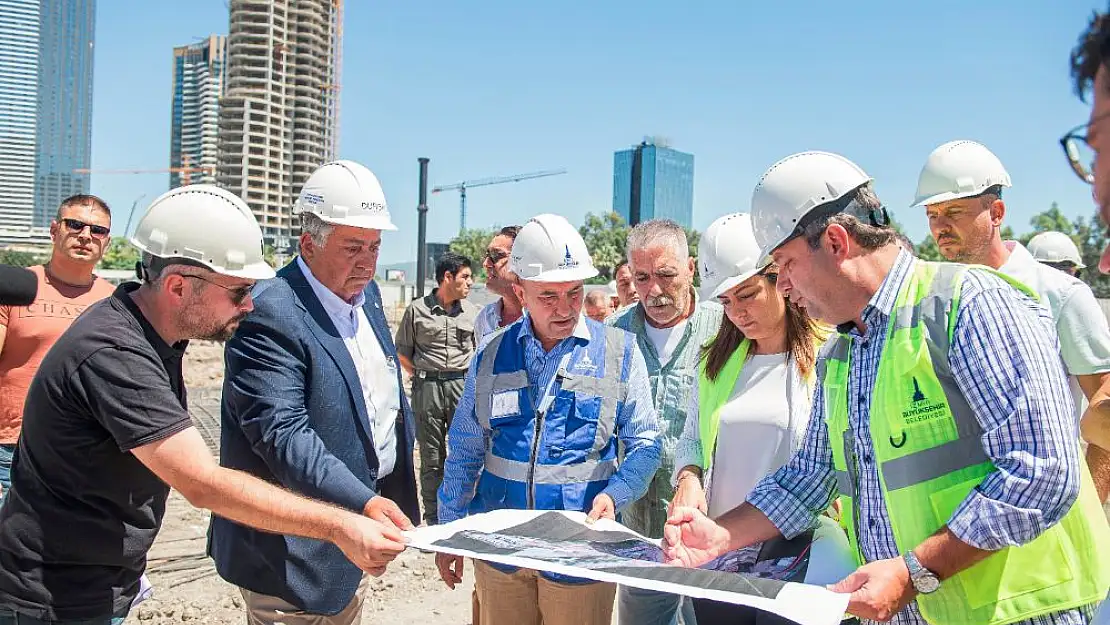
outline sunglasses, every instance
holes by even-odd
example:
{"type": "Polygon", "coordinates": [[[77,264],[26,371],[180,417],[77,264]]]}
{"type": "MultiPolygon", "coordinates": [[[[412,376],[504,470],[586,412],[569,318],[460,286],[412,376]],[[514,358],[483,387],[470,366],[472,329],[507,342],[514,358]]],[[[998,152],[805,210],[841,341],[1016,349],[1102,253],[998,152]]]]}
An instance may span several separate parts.
{"type": "Polygon", "coordinates": [[[508,252],[500,251],[502,250],[489,249],[486,253],[486,257],[490,262],[492,264],[496,264],[510,255],[508,252]]]}
{"type": "Polygon", "coordinates": [[[89,228],[92,237],[98,239],[104,239],[108,237],[110,233],[110,228],[105,226],[90,224],[76,219],[64,218],[61,221],[69,231],[75,234],[81,233],[85,228],[89,228]]]}
{"type": "Polygon", "coordinates": [[[225,290],[230,294],[232,303],[237,306],[241,305],[251,293],[251,286],[228,287],[198,275],[190,274],[181,274],[183,277],[197,279],[207,283],[221,288],[225,290]]]}

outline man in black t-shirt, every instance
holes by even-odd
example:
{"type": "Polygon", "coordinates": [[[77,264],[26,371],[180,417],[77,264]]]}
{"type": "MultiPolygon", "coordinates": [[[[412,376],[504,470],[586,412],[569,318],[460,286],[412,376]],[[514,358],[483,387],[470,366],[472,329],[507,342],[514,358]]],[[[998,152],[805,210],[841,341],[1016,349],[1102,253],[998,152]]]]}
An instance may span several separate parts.
{"type": "Polygon", "coordinates": [[[211,509],[217,515],[269,531],[331,541],[357,566],[378,576],[404,547],[400,532],[368,518],[292,494],[245,473],[219,467],[187,415],[181,363],[188,338],[226,340],[253,306],[250,290],[256,280],[275,275],[262,258],[262,234],[248,207],[236,196],[210,185],[192,185],[172,190],[153,202],[131,241],[143,252],[142,284],[128,283],[80,316],[46,356],[29,389],[23,432],[14,456],[12,487],[0,512],[0,625],[37,620],[112,624],[126,616],[137,593],[148,553],[161,524],[170,487],[178,490],[195,506],[211,509]]]}

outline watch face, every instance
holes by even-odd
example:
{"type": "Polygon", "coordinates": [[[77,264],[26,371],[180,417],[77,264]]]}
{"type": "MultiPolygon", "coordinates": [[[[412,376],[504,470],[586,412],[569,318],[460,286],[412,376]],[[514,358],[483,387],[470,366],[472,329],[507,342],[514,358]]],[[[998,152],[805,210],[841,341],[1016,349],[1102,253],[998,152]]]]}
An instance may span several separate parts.
{"type": "Polygon", "coordinates": [[[925,574],[913,580],[913,583],[917,591],[923,594],[929,594],[934,592],[939,589],[940,582],[933,574],[925,574]]]}

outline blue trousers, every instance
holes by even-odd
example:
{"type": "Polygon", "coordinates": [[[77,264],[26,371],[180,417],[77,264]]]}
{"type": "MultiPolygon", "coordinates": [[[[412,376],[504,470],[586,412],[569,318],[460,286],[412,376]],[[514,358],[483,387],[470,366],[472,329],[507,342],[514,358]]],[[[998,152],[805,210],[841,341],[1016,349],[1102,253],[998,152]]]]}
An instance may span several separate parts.
{"type": "Polygon", "coordinates": [[[697,625],[692,602],[690,598],[677,595],[632,587],[618,586],[617,607],[618,621],[620,625],[697,625]]]}

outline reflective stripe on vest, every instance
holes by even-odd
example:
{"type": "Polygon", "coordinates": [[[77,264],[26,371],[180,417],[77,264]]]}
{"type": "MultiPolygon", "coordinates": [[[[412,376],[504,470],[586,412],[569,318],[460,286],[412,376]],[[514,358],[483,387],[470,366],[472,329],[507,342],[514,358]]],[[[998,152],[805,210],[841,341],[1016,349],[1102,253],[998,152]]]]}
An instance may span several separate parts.
{"type": "MultiPolygon", "coordinates": [[[[966,266],[917,261],[898,294],[872,393],[868,429],[880,478],[879,487],[898,549],[903,552],[913,548],[945,525],[964,500],[995,468],[982,449],[981,427],[950,373],[948,355],[966,266]]],[[[1086,464],[1076,457],[1082,484],[1079,499],[1063,519],[1026,545],[1005,548],[944,582],[936,593],[918,596],[918,608],[929,623],[940,625],[986,624],[1001,625],[1099,601],[1110,584],[1110,571],[1104,555],[1110,550],[1110,536],[1086,464]]],[[[830,443],[841,438],[841,445],[832,444],[835,479],[845,505],[842,521],[855,548],[859,547],[858,477],[853,432],[849,423],[847,394],[851,341],[842,334],[823,349],[823,388],[830,443]]],[[[1008,279],[1016,287],[1028,293],[1028,289],[1008,279]]]]}
{"type": "MultiPolygon", "coordinates": [[[[605,328],[605,364],[603,377],[568,373],[563,366],[556,374],[555,383],[548,390],[553,393],[559,389],[581,395],[601,398],[601,405],[593,443],[584,461],[569,465],[534,464],[502,458],[487,449],[484,470],[495,476],[512,481],[527,482],[531,471],[531,479],[534,484],[567,484],[606,480],[616,472],[617,464],[615,460],[601,461],[599,456],[616,432],[617,406],[627,398],[627,385],[622,379],[625,332],[611,328],[605,328]]],[[[498,393],[526,389],[530,384],[526,370],[493,374],[496,357],[502,341],[507,333],[503,332],[491,340],[484,351],[476,376],[476,397],[475,408],[479,424],[488,431],[492,429],[492,397],[498,393]]]]}

